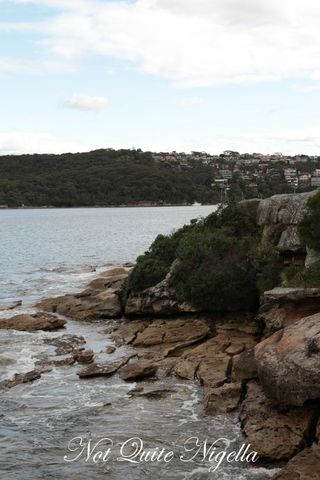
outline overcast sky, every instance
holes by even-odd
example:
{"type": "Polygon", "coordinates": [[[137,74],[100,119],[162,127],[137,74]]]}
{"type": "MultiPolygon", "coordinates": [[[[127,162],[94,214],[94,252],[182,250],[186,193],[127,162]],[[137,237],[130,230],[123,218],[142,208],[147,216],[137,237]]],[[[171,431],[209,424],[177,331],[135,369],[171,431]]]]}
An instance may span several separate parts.
{"type": "Polygon", "coordinates": [[[320,2],[311,0],[0,0],[0,153],[18,153],[79,151],[109,147],[141,148],[151,150],[203,150],[219,153],[227,148],[247,152],[320,153],[320,2]]]}

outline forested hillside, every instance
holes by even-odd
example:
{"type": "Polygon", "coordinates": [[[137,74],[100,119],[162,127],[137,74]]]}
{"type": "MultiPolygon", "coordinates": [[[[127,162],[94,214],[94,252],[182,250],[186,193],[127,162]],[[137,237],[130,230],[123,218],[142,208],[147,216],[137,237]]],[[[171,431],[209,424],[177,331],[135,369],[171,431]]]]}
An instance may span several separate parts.
{"type": "Polygon", "coordinates": [[[219,192],[211,186],[214,175],[212,166],[206,165],[200,165],[184,167],[177,165],[169,165],[163,162],[156,162],[150,153],[145,153],[139,150],[113,150],[99,150],[86,153],[55,155],[38,155],[4,156],[0,157],[0,205],[6,205],[10,207],[29,206],[52,206],[61,207],[84,206],[107,206],[112,205],[135,204],[142,202],[150,202],[158,204],[213,203],[219,200],[219,192]]]}

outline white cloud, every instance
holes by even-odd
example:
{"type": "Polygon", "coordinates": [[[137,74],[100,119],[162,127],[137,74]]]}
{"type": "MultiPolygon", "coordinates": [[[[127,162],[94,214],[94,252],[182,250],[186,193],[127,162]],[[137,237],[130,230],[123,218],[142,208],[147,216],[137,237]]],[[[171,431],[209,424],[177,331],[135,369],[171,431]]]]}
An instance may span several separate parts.
{"type": "MultiPolygon", "coordinates": [[[[318,78],[320,74],[320,3],[313,0],[241,0],[137,0],[131,3],[127,0],[102,2],[98,0],[30,0],[30,3],[55,7],[52,18],[42,24],[43,44],[55,55],[69,60],[92,54],[110,56],[135,63],[139,69],[150,74],[166,77],[183,86],[199,86],[234,82],[243,83],[301,77],[318,78]]],[[[38,33],[42,25],[36,22],[33,26],[38,33]]],[[[16,3],[26,3],[26,0],[16,0],[16,3]]]]}
{"type": "Polygon", "coordinates": [[[189,97],[185,97],[179,98],[177,102],[179,106],[184,108],[193,107],[197,106],[203,103],[203,99],[200,97],[196,96],[193,96],[189,97]]]}
{"type": "Polygon", "coordinates": [[[81,144],[80,142],[66,139],[60,138],[48,133],[42,132],[16,131],[12,131],[8,132],[0,132],[0,155],[8,154],[57,153],[75,152],[88,150],[91,148],[87,145],[81,144]]]}
{"type": "Polygon", "coordinates": [[[98,111],[104,109],[108,104],[108,100],[106,97],[98,96],[93,96],[83,95],[75,93],[71,98],[63,104],[68,108],[83,110],[90,111],[98,111]]]}

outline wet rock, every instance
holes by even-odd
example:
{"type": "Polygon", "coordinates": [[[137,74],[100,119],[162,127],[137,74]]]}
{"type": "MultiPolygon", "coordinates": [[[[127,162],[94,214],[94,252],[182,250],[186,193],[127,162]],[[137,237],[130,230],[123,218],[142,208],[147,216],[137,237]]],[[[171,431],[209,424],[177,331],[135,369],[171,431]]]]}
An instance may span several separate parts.
{"type": "Polygon", "coordinates": [[[137,361],[129,364],[123,367],[119,372],[120,378],[126,381],[136,381],[151,377],[155,375],[157,371],[158,366],[146,361],[140,360],[142,361],[137,361]]]}
{"type": "Polygon", "coordinates": [[[122,314],[122,296],[124,292],[126,280],[128,275],[128,270],[122,269],[114,269],[104,273],[102,276],[92,281],[89,285],[86,290],[78,294],[61,296],[56,298],[43,300],[38,306],[46,311],[57,313],[78,320],[91,320],[107,318],[119,318],[122,314]]]}
{"type": "Polygon", "coordinates": [[[79,363],[87,364],[92,362],[94,357],[94,352],[91,350],[86,350],[82,351],[77,351],[73,354],[74,356],[75,361],[76,361],[79,363]]]}
{"type": "Polygon", "coordinates": [[[0,306],[0,311],[12,310],[22,305],[22,300],[18,300],[13,302],[7,303],[1,303],[0,306]]]}
{"type": "Polygon", "coordinates": [[[151,400],[157,400],[166,398],[173,393],[175,393],[175,390],[171,389],[164,389],[150,390],[145,392],[143,387],[136,387],[135,389],[131,390],[128,394],[129,396],[134,397],[140,397],[147,398],[151,400]]]}
{"type": "Polygon", "coordinates": [[[76,295],[68,295],[42,301],[38,306],[44,310],[56,313],[81,321],[86,321],[107,318],[116,318],[122,315],[122,309],[119,297],[115,292],[109,290],[100,292],[96,295],[88,294],[86,296],[76,295]]]}
{"type": "Polygon", "coordinates": [[[183,359],[182,361],[178,362],[174,369],[174,372],[179,378],[187,380],[194,380],[198,366],[199,366],[200,360],[199,361],[195,360],[183,359]]]}
{"type": "Polygon", "coordinates": [[[13,379],[9,380],[5,380],[0,383],[0,387],[5,388],[11,388],[24,383],[32,382],[40,378],[42,373],[41,371],[33,370],[26,373],[16,374],[14,375],[13,379]]]}
{"type": "Polygon", "coordinates": [[[81,378],[105,377],[110,376],[116,372],[125,364],[127,360],[120,360],[105,364],[99,364],[93,363],[76,373],[81,378]]]}
{"type": "Polygon", "coordinates": [[[320,314],[316,314],[305,318],[277,332],[257,345],[255,348],[255,356],[258,367],[258,372],[260,380],[266,393],[278,403],[282,405],[290,405],[299,406],[304,404],[308,400],[316,399],[320,398],[320,379],[319,375],[320,367],[320,314]]]}
{"type": "Polygon", "coordinates": [[[44,340],[47,344],[55,346],[56,348],[55,352],[58,356],[70,354],[80,350],[80,349],[84,350],[83,346],[86,342],[83,336],[71,335],[63,335],[65,336],[54,338],[44,340]]]}
{"type": "Polygon", "coordinates": [[[290,459],[295,454],[304,447],[313,425],[315,412],[313,407],[307,407],[293,408],[280,412],[266,396],[262,388],[255,380],[248,384],[246,397],[242,405],[240,413],[240,417],[247,440],[251,445],[252,450],[257,451],[260,457],[268,460],[277,461],[290,459]]]}
{"type": "Polygon", "coordinates": [[[112,346],[108,346],[105,351],[107,354],[112,354],[116,351],[116,347],[112,346]]]}
{"type": "Polygon", "coordinates": [[[233,357],[231,378],[233,382],[240,382],[256,378],[258,376],[257,363],[255,359],[254,350],[250,349],[243,352],[233,357]]]}
{"type": "Polygon", "coordinates": [[[49,365],[53,365],[57,367],[66,366],[70,366],[74,364],[76,360],[75,359],[73,355],[62,355],[61,358],[57,358],[53,360],[49,360],[49,365]]]}
{"type": "Polygon", "coordinates": [[[282,469],[280,473],[274,476],[272,480],[320,480],[320,446],[315,444],[311,448],[307,448],[291,459],[287,465],[282,469]]]}
{"type": "Polygon", "coordinates": [[[204,407],[204,413],[207,415],[212,415],[226,413],[234,411],[239,405],[242,391],[242,387],[241,383],[227,383],[222,386],[217,388],[209,389],[206,394],[205,398],[204,407]]]}
{"type": "Polygon", "coordinates": [[[6,320],[0,321],[0,329],[12,329],[20,331],[26,331],[31,332],[40,330],[49,331],[56,330],[63,327],[66,323],[66,321],[58,318],[56,316],[41,312],[31,315],[25,314],[17,315],[6,320]]]}

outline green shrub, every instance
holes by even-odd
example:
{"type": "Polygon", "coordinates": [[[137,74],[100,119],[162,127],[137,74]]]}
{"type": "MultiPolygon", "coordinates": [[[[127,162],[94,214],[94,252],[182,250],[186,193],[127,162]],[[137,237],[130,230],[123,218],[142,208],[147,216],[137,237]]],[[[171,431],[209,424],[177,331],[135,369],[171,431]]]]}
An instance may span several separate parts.
{"type": "Polygon", "coordinates": [[[297,270],[295,275],[287,281],[287,286],[291,287],[310,288],[320,288],[320,262],[317,262],[308,268],[304,269],[297,270]]]}
{"type": "Polygon", "coordinates": [[[303,267],[299,265],[292,265],[294,264],[287,266],[283,269],[281,277],[282,277],[282,281],[283,285],[287,287],[294,286],[295,283],[300,283],[302,279],[299,279],[301,273],[303,269],[303,267]]]}
{"type": "Polygon", "coordinates": [[[253,266],[245,251],[239,247],[239,243],[221,231],[206,231],[200,232],[189,232],[182,240],[177,251],[179,261],[173,272],[171,280],[180,300],[187,301],[197,308],[214,312],[245,310],[250,310],[256,307],[258,299],[258,293],[255,281],[255,274],[253,266]]]}
{"type": "Polygon", "coordinates": [[[135,292],[139,292],[163,280],[169,271],[173,262],[178,259],[170,277],[171,286],[175,288],[178,298],[202,310],[215,312],[251,310],[257,307],[260,290],[272,288],[278,283],[281,269],[281,262],[278,254],[270,244],[261,245],[261,231],[252,218],[233,203],[221,208],[204,219],[194,221],[189,225],[168,236],[159,235],[146,253],[138,258],[137,263],[129,279],[129,286],[135,292]]]}

